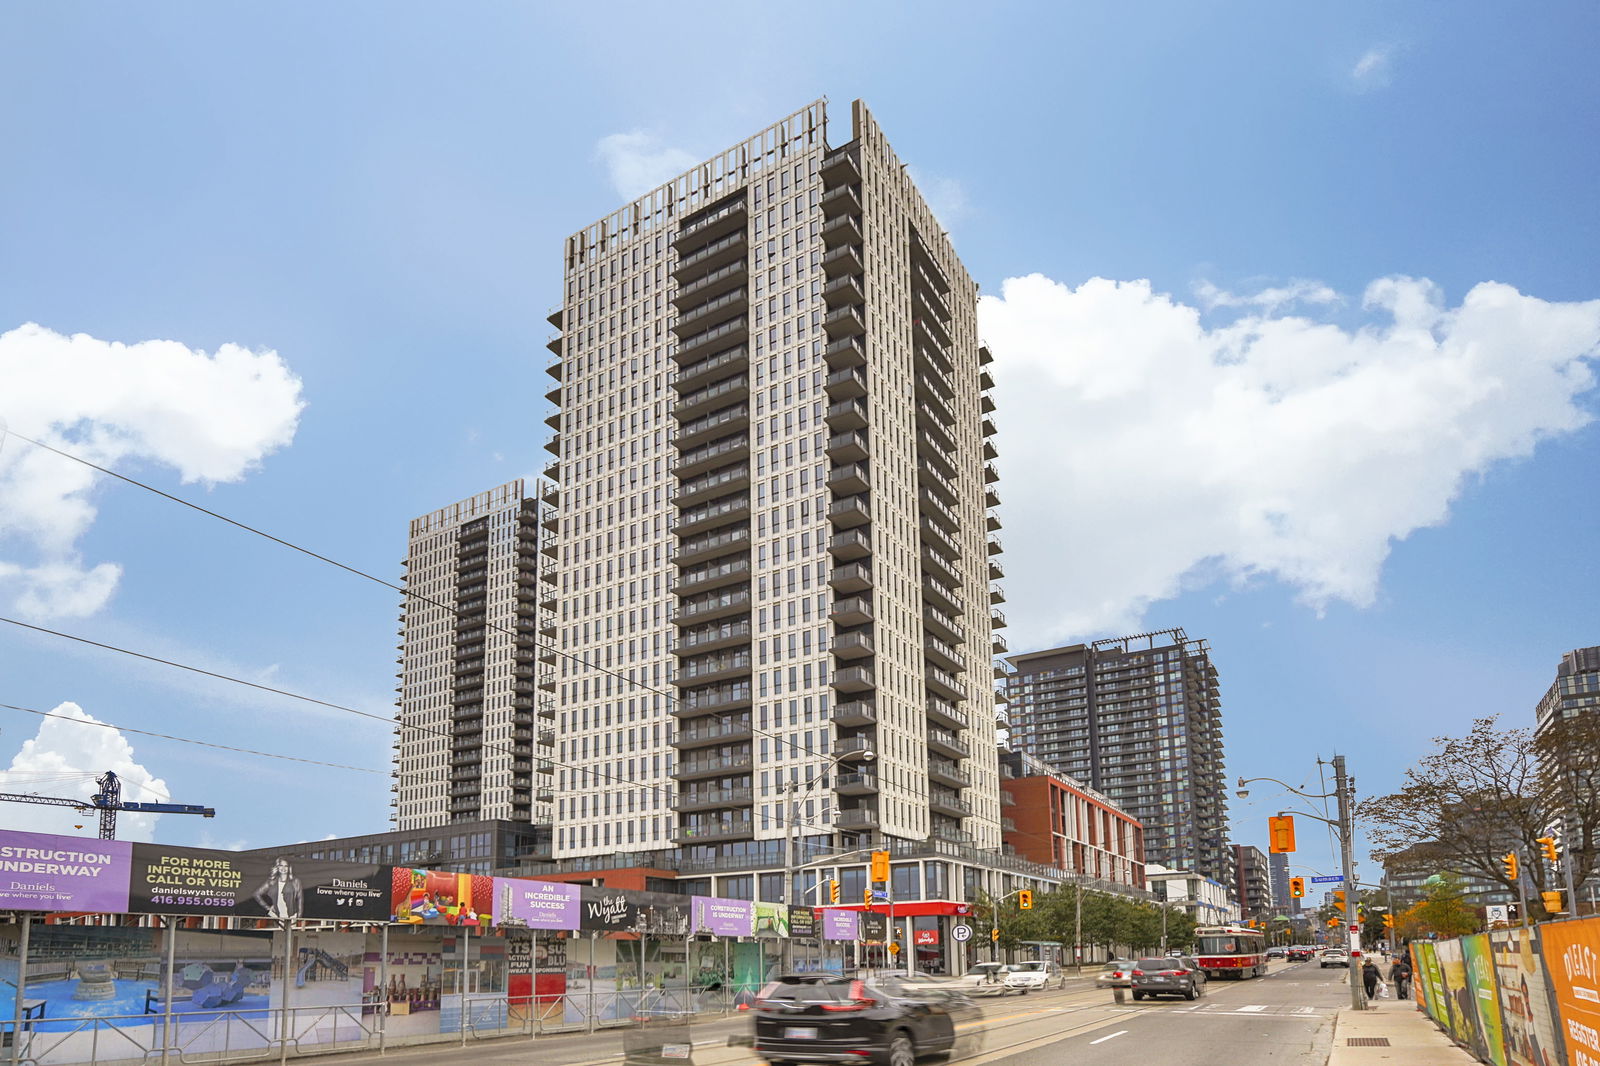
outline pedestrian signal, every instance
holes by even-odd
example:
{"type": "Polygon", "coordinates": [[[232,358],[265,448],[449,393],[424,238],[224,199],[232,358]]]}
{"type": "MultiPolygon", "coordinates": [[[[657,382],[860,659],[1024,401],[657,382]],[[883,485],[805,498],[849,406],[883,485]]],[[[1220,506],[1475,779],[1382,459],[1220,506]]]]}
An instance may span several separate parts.
{"type": "Polygon", "coordinates": [[[1552,914],[1563,913],[1565,909],[1563,905],[1563,895],[1560,890],[1542,892],[1541,894],[1546,911],[1552,914]]]}
{"type": "Polygon", "coordinates": [[[871,852],[870,875],[870,880],[874,882],[885,883],[890,880],[890,852],[885,849],[871,852]]]}
{"type": "Polygon", "coordinates": [[[1291,877],[1289,880],[1289,892],[1292,898],[1303,898],[1306,894],[1306,880],[1302,877],[1291,877]]]}
{"type": "Polygon", "coordinates": [[[1560,858],[1557,848],[1556,839],[1553,837],[1537,838],[1536,843],[1539,844],[1543,855],[1545,859],[1552,863],[1558,862],[1560,858]]]}
{"type": "Polygon", "coordinates": [[[841,901],[841,886],[839,880],[829,880],[828,884],[829,902],[836,905],[841,901]]]}
{"type": "Polygon", "coordinates": [[[1294,820],[1292,815],[1269,816],[1269,851],[1274,854],[1295,852],[1296,848],[1294,820]]]}
{"type": "Polygon", "coordinates": [[[1506,878],[1513,883],[1519,879],[1519,861],[1517,853],[1513,851],[1504,855],[1501,860],[1506,878]]]}
{"type": "Polygon", "coordinates": [[[1018,902],[1019,908],[1025,910],[1033,908],[1033,892],[1030,890],[1021,890],[1018,894],[1018,902]]]}

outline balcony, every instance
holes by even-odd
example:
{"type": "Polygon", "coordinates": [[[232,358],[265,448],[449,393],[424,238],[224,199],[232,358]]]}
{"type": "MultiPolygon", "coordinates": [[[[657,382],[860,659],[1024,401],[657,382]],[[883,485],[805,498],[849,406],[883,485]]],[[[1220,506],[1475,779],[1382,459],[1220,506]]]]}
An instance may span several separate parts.
{"type": "Polygon", "coordinates": [[[680,541],[675,556],[675,561],[682,567],[705,559],[732,553],[739,550],[748,550],[749,536],[748,526],[722,530],[680,541]]]}
{"type": "Polygon", "coordinates": [[[925,703],[926,716],[929,720],[955,730],[962,730],[969,727],[969,720],[965,713],[958,709],[954,703],[943,698],[929,695],[925,703]]]}
{"type": "Polygon", "coordinates": [[[831,250],[824,255],[822,264],[825,275],[830,279],[848,274],[862,274],[863,264],[860,245],[846,244],[831,250]]]}
{"type": "Polygon", "coordinates": [[[727,742],[748,741],[752,736],[752,723],[748,716],[724,720],[702,726],[680,728],[671,741],[672,746],[681,749],[695,749],[727,742]]]}
{"type": "Polygon", "coordinates": [[[952,673],[928,664],[925,675],[925,685],[929,693],[954,701],[960,701],[967,698],[965,690],[952,673]]]}
{"type": "Polygon", "coordinates": [[[927,273],[918,267],[916,281],[921,283],[912,285],[913,309],[916,315],[934,318],[942,323],[950,321],[951,316],[947,303],[930,282],[927,273]]]}
{"type": "Polygon", "coordinates": [[[749,581],[750,571],[748,557],[740,557],[710,566],[699,567],[680,573],[671,591],[681,595],[685,595],[749,581]]]}
{"type": "Polygon", "coordinates": [[[923,580],[923,597],[925,601],[941,611],[951,615],[959,614],[962,605],[958,593],[953,589],[929,575],[925,574],[923,580]]]}
{"type": "Polygon", "coordinates": [[[851,214],[841,214],[826,222],[821,229],[821,236],[826,247],[832,248],[844,244],[860,244],[863,238],[861,226],[858,216],[851,214]]]}
{"type": "Polygon", "coordinates": [[[957,788],[963,788],[969,785],[968,776],[960,769],[959,764],[953,761],[941,759],[929,759],[927,771],[930,780],[948,785],[957,788]]]}
{"type": "Polygon", "coordinates": [[[864,334],[866,329],[864,317],[860,305],[849,305],[832,310],[824,317],[823,326],[828,336],[833,339],[864,334]]]}
{"type": "Polygon", "coordinates": [[[866,830],[875,829],[878,825],[878,815],[876,810],[869,808],[852,808],[838,811],[834,823],[835,828],[846,830],[866,830]]]}
{"type": "Polygon", "coordinates": [[[875,675],[872,666],[850,666],[835,671],[830,682],[831,687],[842,693],[861,693],[870,692],[876,689],[875,675]]]}
{"type": "Polygon", "coordinates": [[[836,495],[852,495],[865,492],[870,488],[869,469],[863,462],[834,468],[830,471],[827,483],[830,490],[836,495]]]}
{"type": "Polygon", "coordinates": [[[670,620],[679,626],[702,622],[749,612],[751,600],[748,586],[711,594],[681,601],[677,609],[672,612],[670,620]]]}
{"type": "Polygon", "coordinates": [[[921,333],[926,334],[933,347],[941,350],[949,347],[951,342],[950,334],[944,324],[936,317],[932,315],[919,315],[913,319],[913,337],[921,333]]]}
{"type": "Polygon", "coordinates": [[[745,284],[747,277],[747,266],[741,259],[681,283],[671,300],[679,310],[698,304],[728,289],[745,284]]]}
{"type": "Polygon", "coordinates": [[[831,523],[838,528],[847,529],[867,524],[871,519],[870,505],[867,497],[863,495],[855,495],[835,500],[830,506],[828,516],[831,523]]]}
{"type": "Polygon", "coordinates": [[[744,315],[737,315],[732,319],[678,341],[678,351],[671,355],[680,364],[693,362],[710,352],[742,342],[749,331],[749,322],[744,315]]]}
{"type": "Polygon", "coordinates": [[[746,374],[740,373],[734,376],[680,396],[673,406],[673,415],[680,422],[687,422],[710,411],[726,406],[734,400],[742,400],[748,395],[748,378],[746,374]]]}
{"type": "Polygon", "coordinates": [[[681,283],[686,278],[710,271],[735,261],[743,261],[747,253],[746,233],[741,230],[715,240],[698,248],[681,258],[673,270],[673,276],[681,283]]]}
{"type": "Polygon", "coordinates": [[[834,791],[841,795],[866,795],[876,793],[878,789],[878,779],[874,773],[857,771],[838,774],[834,781],[834,791]]]}
{"type": "Polygon", "coordinates": [[[680,657],[741,645],[748,645],[752,631],[749,620],[741,620],[679,632],[673,651],[680,657]]]}
{"type": "Polygon", "coordinates": [[[956,514],[945,502],[934,495],[925,485],[918,494],[918,498],[922,513],[929,520],[945,529],[949,533],[954,534],[960,527],[960,522],[956,514]]]}
{"type": "Polygon", "coordinates": [[[924,604],[923,613],[925,630],[941,638],[958,644],[966,641],[965,628],[956,618],[933,606],[924,604]]]}
{"type": "Polygon", "coordinates": [[[997,489],[993,485],[985,488],[984,501],[985,508],[994,508],[999,506],[1001,502],[997,489]]]}
{"type": "Polygon", "coordinates": [[[679,716],[704,714],[745,709],[751,705],[751,686],[749,681],[740,681],[684,691],[672,713],[679,716]]]}
{"type": "Polygon", "coordinates": [[[1009,649],[1008,643],[1002,635],[997,633],[992,633],[992,653],[997,656],[1007,653],[1009,649]]]}
{"type": "Polygon", "coordinates": [[[727,840],[748,839],[754,836],[753,823],[750,819],[721,821],[679,826],[673,833],[672,838],[675,843],[686,846],[727,840]]]}
{"type": "Polygon", "coordinates": [[[678,780],[688,780],[751,772],[753,764],[752,755],[747,751],[736,754],[723,754],[683,760],[678,763],[671,776],[678,780]]]}
{"type": "Polygon", "coordinates": [[[835,559],[848,561],[863,558],[871,553],[871,541],[868,533],[860,529],[851,529],[834,534],[829,544],[829,552],[835,559]]]}
{"type": "Polygon", "coordinates": [[[919,556],[923,571],[934,579],[943,583],[954,589],[959,589],[961,582],[961,576],[947,560],[926,544],[919,556]]]}
{"type": "Polygon", "coordinates": [[[712,682],[749,674],[751,667],[751,654],[746,648],[738,651],[727,650],[709,653],[700,658],[683,660],[671,683],[681,688],[705,685],[712,682]]]}
{"type": "Polygon", "coordinates": [[[866,363],[865,349],[863,339],[857,336],[849,336],[839,338],[828,343],[824,350],[824,360],[831,369],[840,369],[852,367],[863,367],[866,363]]]}
{"type": "Polygon", "coordinates": [[[832,643],[833,654],[842,659],[855,659],[872,656],[875,652],[872,636],[869,631],[853,631],[836,635],[832,643]]]}
{"type": "Polygon", "coordinates": [[[869,565],[858,561],[837,566],[831,572],[828,584],[838,593],[851,593],[863,591],[873,587],[872,571],[869,565]]]}
{"type": "Polygon", "coordinates": [[[676,527],[677,536],[684,537],[702,530],[730,524],[736,521],[747,519],[750,513],[750,503],[748,492],[740,492],[733,495],[722,497],[680,512],[676,527]]]}
{"type": "Polygon", "coordinates": [[[949,671],[960,672],[967,669],[963,653],[955,647],[931,635],[925,635],[924,644],[924,653],[928,660],[949,671]]]}
{"type": "Polygon", "coordinates": [[[861,214],[861,204],[858,187],[854,185],[841,185],[831,189],[822,196],[820,205],[826,218],[831,218],[841,214],[861,214]]]}
{"type": "Polygon", "coordinates": [[[989,598],[992,605],[996,605],[1005,602],[1006,598],[1002,587],[998,585],[991,585],[989,598]]]}
{"type": "Polygon", "coordinates": [[[844,626],[853,626],[867,623],[873,621],[872,606],[870,598],[857,596],[836,601],[833,605],[829,617],[834,623],[844,626]]]}
{"type": "Polygon", "coordinates": [[[672,469],[674,474],[681,479],[689,478],[713,468],[739,460],[747,459],[749,455],[749,440],[744,433],[733,436],[725,437],[682,453],[672,469]]]}
{"type": "Polygon", "coordinates": [[[988,576],[991,581],[1003,579],[1005,572],[1002,564],[995,559],[991,558],[988,564],[988,576]]]}
{"type": "Polygon", "coordinates": [[[996,629],[1006,627],[1008,623],[1003,613],[997,610],[991,610],[991,628],[996,629]]]}
{"type": "Polygon", "coordinates": [[[723,789],[691,789],[680,791],[672,804],[673,809],[679,811],[701,810],[705,809],[747,807],[752,803],[753,795],[751,788],[727,788],[723,789]]]}
{"type": "Polygon", "coordinates": [[[727,436],[734,431],[744,429],[748,424],[748,409],[743,402],[734,407],[718,411],[680,426],[674,443],[680,452],[686,452],[717,437],[727,436]]]}
{"type": "Polygon", "coordinates": [[[962,550],[950,532],[940,525],[936,525],[924,518],[919,524],[924,544],[930,546],[948,558],[960,558],[962,550]]]}
{"type": "Polygon", "coordinates": [[[970,816],[972,812],[971,805],[960,799],[959,794],[948,789],[938,788],[930,789],[928,803],[930,810],[956,817],[963,817],[970,816]]]}
{"type": "Polygon", "coordinates": [[[995,556],[1003,553],[1003,548],[1001,540],[997,537],[991,534],[986,537],[986,548],[988,555],[995,556]]]}
{"type": "Polygon", "coordinates": [[[687,507],[720,494],[747,488],[750,481],[748,467],[742,461],[739,465],[723,468],[680,482],[679,487],[670,494],[671,501],[680,508],[687,507]]]}
{"type": "Polygon", "coordinates": [[[864,398],[868,392],[866,376],[859,368],[841,368],[830,373],[826,381],[826,391],[830,400],[839,400],[864,398]]]}
{"type": "Polygon", "coordinates": [[[674,388],[679,396],[683,396],[733,374],[747,371],[749,365],[748,348],[744,345],[738,345],[718,352],[704,359],[681,366],[674,381],[674,388]]]}
{"type": "Polygon", "coordinates": [[[551,700],[540,701],[537,707],[537,713],[540,718],[554,721],[557,716],[557,710],[555,702],[551,700]]]}
{"type": "Polygon", "coordinates": [[[831,185],[860,183],[860,172],[855,156],[857,148],[856,142],[852,142],[831,151],[823,158],[820,168],[820,174],[826,184],[831,185]]]}
{"type": "Polygon", "coordinates": [[[834,724],[841,727],[854,727],[875,725],[878,721],[874,702],[869,699],[847,701],[835,704],[831,716],[834,724]]]}
{"type": "Polygon", "coordinates": [[[707,213],[691,216],[681,224],[674,241],[674,248],[680,251],[686,247],[695,246],[709,240],[713,240],[729,232],[742,229],[747,224],[747,210],[743,192],[736,199],[712,209],[707,213]]]}
{"type": "Polygon", "coordinates": [[[957,759],[964,759],[971,753],[955,732],[946,729],[936,728],[930,728],[927,733],[927,744],[929,748],[942,754],[957,759]]]}
{"type": "Polygon", "coordinates": [[[748,290],[741,286],[682,310],[671,328],[679,338],[684,338],[709,329],[746,310],[749,304],[748,290]]]}
{"type": "Polygon", "coordinates": [[[835,431],[864,429],[868,423],[866,401],[858,399],[832,402],[827,409],[826,421],[829,427],[835,431]]]}
{"type": "Polygon", "coordinates": [[[843,306],[865,304],[864,292],[860,277],[852,274],[839,277],[828,283],[823,290],[823,297],[827,308],[837,308],[843,306]]]}
{"type": "Polygon", "coordinates": [[[869,455],[868,437],[864,431],[847,431],[831,435],[826,450],[828,457],[836,463],[860,462],[866,460],[869,455]]]}

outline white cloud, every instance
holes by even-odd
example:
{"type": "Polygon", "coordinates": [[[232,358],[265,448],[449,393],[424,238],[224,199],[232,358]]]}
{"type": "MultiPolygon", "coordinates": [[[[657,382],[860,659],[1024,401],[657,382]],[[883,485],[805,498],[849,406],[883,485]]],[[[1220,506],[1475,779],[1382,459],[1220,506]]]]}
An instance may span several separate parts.
{"type": "MultiPolygon", "coordinates": [[[[72,719],[42,718],[37,734],[23,743],[7,770],[0,772],[0,791],[88,799],[98,790],[94,779],[109,769],[119,775],[123,800],[145,802],[169,802],[168,785],[135,760],[132,744],[116,729],[78,723],[99,721],[71,701],[55,706],[52,713],[72,719]]],[[[66,807],[14,803],[6,805],[7,828],[27,831],[74,834],[81,825],[84,831],[96,829],[99,814],[92,809],[82,813],[66,807]]],[[[118,840],[151,841],[159,815],[121,812],[116,823],[118,840]]]]}
{"type": "Polygon", "coordinates": [[[1224,308],[1252,308],[1269,314],[1298,303],[1325,305],[1341,303],[1341,299],[1338,293],[1324,283],[1292,278],[1286,285],[1266,288],[1247,294],[1237,294],[1221,289],[1209,281],[1195,283],[1194,293],[1206,311],[1224,308]]]}
{"type": "Polygon", "coordinates": [[[1391,544],[1418,529],[1442,523],[1466,481],[1498,461],[1529,455],[1540,439],[1578,429],[1594,417],[1579,398],[1596,384],[1593,362],[1600,340],[1600,302],[1550,304],[1498,283],[1480,283],[1453,309],[1427,280],[1396,277],[1372,282],[1362,300],[1371,322],[1353,331],[1300,317],[1248,314],[1220,327],[1207,326],[1199,311],[1153,291],[1149,283],[1092,279],[1075,289],[1037,275],[1008,280],[979,306],[983,332],[996,356],[1007,570],[1029,578],[1012,584],[1009,614],[1031,643],[1131,630],[1152,603],[1216,581],[1268,576],[1290,584],[1313,609],[1338,601],[1370,606],[1391,544]]]}
{"type": "Polygon", "coordinates": [[[962,183],[958,180],[921,171],[908,165],[908,175],[921,193],[928,206],[943,227],[949,229],[966,214],[968,203],[966,191],[962,183]]]}
{"type": "Polygon", "coordinates": [[[1387,47],[1376,47],[1366,51],[1358,60],[1350,72],[1351,83],[1360,91],[1365,91],[1387,87],[1391,80],[1393,50],[1387,47]]]}
{"type": "MultiPolygon", "coordinates": [[[[241,479],[261,458],[291,441],[303,406],[299,381],[274,351],[252,352],[228,343],[211,356],[174,341],[146,341],[128,345],[79,334],[69,337],[30,323],[0,335],[0,420],[20,434],[57,446],[107,467],[152,461],[175,468],[184,482],[218,483],[241,479]]],[[[96,517],[91,491],[99,476],[85,467],[16,440],[0,439],[0,553],[0,593],[26,615],[43,618],[85,616],[101,608],[114,592],[122,570],[115,562],[84,562],[76,546],[96,517]]]]}
{"type": "Polygon", "coordinates": [[[623,198],[635,198],[675,178],[701,161],[698,157],[684,150],[662,144],[658,137],[640,130],[605,136],[597,143],[596,155],[605,166],[614,190],[623,198]]]}

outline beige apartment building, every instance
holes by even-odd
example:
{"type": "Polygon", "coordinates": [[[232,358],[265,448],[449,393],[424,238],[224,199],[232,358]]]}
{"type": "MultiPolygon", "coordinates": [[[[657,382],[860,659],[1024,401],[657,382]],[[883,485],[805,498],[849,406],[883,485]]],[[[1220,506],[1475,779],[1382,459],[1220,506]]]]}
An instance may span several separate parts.
{"type": "MultiPolygon", "coordinates": [[[[569,237],[553,353],[548,477],[560,485],[553,581],[554,639],[538,681],[540,709],[557,727],[553,857],[568,867],[669,860],[682,873],[784,868],[791,799],[797,852],[803,859],[881,845],[909,858],[1001,849],[994,689],[999,570],[990,363],[976,332],[977,287],[864,104],[852,105],[852,128],[841,137],[819,100],[569,237]]],[[[951,874],[917,871],[918,891],[951,874]]]]}
{"type": "Polygon", "coordinates": [[[540,486],[545,500],[529,495],[518,479],[421,516],[410,523],[400,619],[392,823],[400,831],[495,820],[548,826],[553,805],[553,724],[536,718],[535,676],[541,624],[539,570],[554,568],[555,558],[539,552],[540,520],[554,501],[553,486],[540,486]]]}

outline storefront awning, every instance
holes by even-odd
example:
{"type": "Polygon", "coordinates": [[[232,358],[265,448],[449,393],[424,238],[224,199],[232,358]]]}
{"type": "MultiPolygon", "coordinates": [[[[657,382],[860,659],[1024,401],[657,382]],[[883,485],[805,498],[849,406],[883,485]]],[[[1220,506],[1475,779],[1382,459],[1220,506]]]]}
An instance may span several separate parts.
{"type": "Polygon", "coordinates": [[[861,904],[846,904],[824,908],[829,909],[861,912],[869,909],[876,913],[888,914],[891,910],[896,918],[940,915],[965,917],[972,915],[972,904],[946,900],[908,900],[891,903],[884,901],[875,902],[870,909],[861,904]]]}

